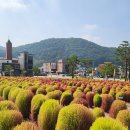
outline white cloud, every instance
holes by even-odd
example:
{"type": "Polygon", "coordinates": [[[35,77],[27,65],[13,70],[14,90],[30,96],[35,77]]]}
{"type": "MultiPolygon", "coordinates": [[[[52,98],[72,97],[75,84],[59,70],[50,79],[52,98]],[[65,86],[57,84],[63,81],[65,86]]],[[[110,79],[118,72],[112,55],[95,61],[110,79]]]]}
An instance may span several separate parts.
{"type": "Polygon", "coordinates": [[[101,38],[99,36],[87,35],[83,35],[82,38],[96,43],[101,43],[101,38]]]}
{"type": "Polygon", "coordinates": [[[97,29],[97,25],[95,24],[85,24],[84,27],[84,29],[88,31],[92,31],[96,29],[97,29]]]}
{"type": "Polygon", "coordinates": [[[0,0],[0,9],[21,9],[26,8],[26,5],[24,0],[0,0]]]}

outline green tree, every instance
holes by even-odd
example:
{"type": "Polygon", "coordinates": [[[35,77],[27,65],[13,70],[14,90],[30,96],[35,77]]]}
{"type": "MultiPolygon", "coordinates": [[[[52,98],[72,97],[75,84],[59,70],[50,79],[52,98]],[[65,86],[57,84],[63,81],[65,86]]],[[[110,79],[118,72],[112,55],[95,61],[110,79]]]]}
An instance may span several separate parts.
{"type": "Polygon", "coordinates": [[[40,73],[40,69],[38,67],[34,66],[33,68],[33,72],[35,76],[38,76],[40,73]]]}
{"type": "Polygon", "coordinates": [[[11,72],[13,68],[11,65],[4,65],[4,71],[7,75],[11,75],[11,72]]]}
{"type": "Polygon", "coordinates": [[[127,81],[128,73],[128,69],[129,71],[129,81],[130,79],[130,45],[128,41],[123,41],[123,43],[118,46],[116,53],[118,60],[125,69],[125,81],[127,81]]]}
{"type": "Polygon", "coordinates": [[[100,71],[101,75],[107,78],[107,76],[111,76],[112,77],[114,73],[114,69],[116,69],[116,65],[115,67],[111,62],[105,62],[102,67],[100,71]]]}
{"type": "Polygon", "coordinates": [[[75,55],[70,56],[67,60],[67,64],[70,75],[71,73],[72,78],[74,78],[74,74],[76,69],[79,62],[79,60],[77,56],[75,55]]]}

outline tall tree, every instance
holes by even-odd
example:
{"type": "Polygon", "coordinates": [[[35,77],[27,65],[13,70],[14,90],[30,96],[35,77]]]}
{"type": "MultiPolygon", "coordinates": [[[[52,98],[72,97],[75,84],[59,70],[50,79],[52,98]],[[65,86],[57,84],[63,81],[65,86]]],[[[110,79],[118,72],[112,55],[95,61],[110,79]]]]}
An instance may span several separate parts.
{"type": "Polygon", "coordinates": [[[121,64],[122,62],[122,65],[125,69],[125,81],[127,81],[128,75],[128,67],[129,69],[129,81],[130,79],[130,45],[128,41],[123,41],[123,43],[118,46],[116,54],[117,54],[118,59],[120,62],[121,64]]]}
{"type": "Polygon", "coordinates": [[[100,70],[101,75],[106,77],[109,76],[113,77],[114,72],[114,68],[115,69],[117,68],[110,62],[105,62],[102,66],[102,68],[100,70]]]}
{"type": "Polygon", "coordinates": [[[73,56],[70,56],[67,60],[68,69],[70,74],[71,74],[72,78],[74,78],[74,74],[76,69],[79,62],[79,60],[77,56],[75,55],[71,55],[73,56]]]}
{"type": "Polygon", "coordinates": [[[40,69],[38,67],[34,66],[33,68],[33,72],[35,76],[38,76],[40,73],[40,69]]]}

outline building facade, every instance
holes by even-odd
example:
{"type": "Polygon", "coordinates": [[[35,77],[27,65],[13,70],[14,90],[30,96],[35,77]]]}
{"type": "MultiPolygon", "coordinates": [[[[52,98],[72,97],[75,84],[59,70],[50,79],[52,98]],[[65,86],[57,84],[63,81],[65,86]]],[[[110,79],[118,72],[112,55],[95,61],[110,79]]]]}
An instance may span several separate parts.
{"type": "Polygon", "coordinates": [[[46,73],[55,73],[62,74],[66,72],[66,68],[65,70],[66,66],[65,68],[66,65],[64,61],[63,60],[59,60],[55,63],[43,63],[43,67],[41,68],[43,68],[43,72],[46,73]]]}
{"type": "Polygon", "coordinates": [[[8,40],[6,44],[6,59],[8,60],[12,60],[12,44],[10,40],[8,40]]]}
{"type": "Polygon", "coordinates": [[[18,57],[18,62],[20,65],[20,69],[26,73],[24,74],[30,76],[33,75],[33,55],[28,53],[29,52],[21,52],[19,56],[18,57]]]}

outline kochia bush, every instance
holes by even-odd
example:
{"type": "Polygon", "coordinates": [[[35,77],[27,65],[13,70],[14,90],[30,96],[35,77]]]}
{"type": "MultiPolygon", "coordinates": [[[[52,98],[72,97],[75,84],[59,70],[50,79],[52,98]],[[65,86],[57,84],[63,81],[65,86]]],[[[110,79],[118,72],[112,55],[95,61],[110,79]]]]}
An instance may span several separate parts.
{"type": "Polygon", "coordinates": [[[5,110],[18,110],[18,109],[15,103],[11,101],[5,100],[3,101],[1,101],[0,104],[0,111],[5,110]]]}
{"type": "Polygon", "coordinates": [[[33,93],[31,91],[27,90],[21,90],[18,94],[16,98],[16,101],[15,102],[19,110],[23,115],[24,118],[29,118],[31,105],[31,101],[33,96],[33,93]]]}
{"type": "Polygon", "coordinates": [[[117,115],[120,110],[128,109],[127,108],[126,103],[124,101],[120,100],[115,100],[112,104],[110,109],[109,114],[111,117],[116,118],[117,115]]]}
{"type": "Polygon", "coordinates": [[[67,92],[63,92],[60,100],[60,104],[63,106],[69,105],[70,103],[73,99],[73,97],[71,93],[66,91],[67,92]]]}
{"type": "Polygon", "coordinates": [[[78,104],[73,104],[62,108],[60,112],[59,112],[57,124],[56,126],[56,130],[89,130],[90,126],[91,126],[95,119],[95,117],[93,113],[86,107],[82,105],[78,104]]]}
{"type": "Polygon", "coordinates": [[[111,95],[107,94],[103,94],[101,95],[102,97],[102,101],[101,108],[106,112],[108,112],[114,99],[113,98],[111,95]]]}
{"type": "Polygon", "coordinates": [[[4,100],[8,100],[8,95],[10,91],[11,87],[10,86],[5,88],[4,89],[2,95],[2,96],[4,100]]]}
{"type": "Polygon", "coordinates": [[[94,105],[93,102],[94,92],[88,92],[86,95],[86,99],[89,107],[92,107],[94,105]]]}
{"type": "Polygon", "coordinates": [[[44,103],[42,105],[39,112],[38,119],[38,125],[41,130],[55,130],[55,126],[57,121],[58,114],[61,107],[60,106],[58,101],[53,99],[49,99],[51,100],[48,100],[44,103]]]}
{"type": "Polygon", "coordinates": [[[99,117],[101,118],[99,118],[95,121],[90,129],[91,130],[126,130],[128,129],[124,127],[122,123],[118,121],[111,118],[99,117]]]}
{"type": "Polygon", "coordinates": [[[124,126],[128,128],[128,130],[130,130],[130,110],[123,110],[119,111],[119,113],[117,115],[116,119],[120,121],[124,126]]]}
{"type": "Polygon", "coordinates": [[[45,96],[41,94],[39,94],[35,95],[32,99],[31,104],[31,118],[33,121],[37,121],[37,117],[39,112],[39,110],[42,104],[45,100],[45,96]]]}
{"type": "Polygon", "coordinates": [[[13,130],[40,130],[36,124],[28,121],[24,122],[20,123],[22,124],[16,126],[13,130]]]}
{"type": "Polygon", "coordinates": [[[86,99],[82,98],[74,98],[74,100],[70,103],[73,104],[81,104],[87,107],[88,107],[88,105],[86,99]]]}
{"type": "Polygon", "coordinates": [[[22,122],[23,118],[21,113],[17,111],[11,110],[7,110],[3,111],[0,111],[0,130],[11,130],[12,128],[18,124],[20,124],[22,122]]]}
{"type": "Polygon", "coordinates": [[[14,102],[15,102],[15,100],[17,96],[21,89],[16,87],[15,87],[11,88],[11,89],[8,95],[8,100],[10,100],[14,102]]]}
{"type": "Polygon", "coordinates": [[[96,107],[100,107],[102,102],[102,97],[98,94],[96,94],[93,99],[94,106],[96,107]]]}
{"type": "Polygon", "coordinates": [[[104,110],[98,107],[95,107],[93,110],[94,115],[95,113],[96,118],[103,117],[105,116],[104,110]]]}

